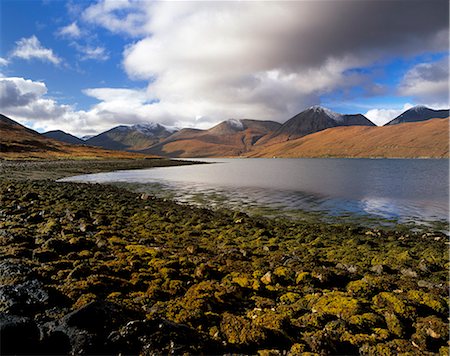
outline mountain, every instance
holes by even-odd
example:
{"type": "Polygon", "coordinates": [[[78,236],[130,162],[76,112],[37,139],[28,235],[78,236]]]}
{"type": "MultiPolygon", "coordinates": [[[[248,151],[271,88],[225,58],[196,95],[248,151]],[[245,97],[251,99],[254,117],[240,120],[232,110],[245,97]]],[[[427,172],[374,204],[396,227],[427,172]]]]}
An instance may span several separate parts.
{"type": "Polygon", "coordinates": [[[361,158],[366,157],[376,158],[380,157],[389,158],[414,158],[419,157],[448,158],[449,150],[448,132],[449,128],[449,119],[433,119],[422,122],[404,123],[392,126],[375,127],[361,126],[334,127],[296,139],[267,146],[258,147],[246,156],[251,157],[344,157],[361,158]]]}
{"type": "Polygon", "coordinates": [[[154,123],[150,123],[146,124],[138,124],[130,126],[121,125],[86,140],[85,142],[90,145],[102,147],[107,149],[136,151],[148,148],[173,134],[177,129],[154,123]]]}
{"type": "Polygon", "coordinates": [[[254,145],[263,137],[279,128],[281,124],[271,121],[248,120],[246,119],[241,120],[231,119],[222,122],[215,126],[207,130],[191,129],[183,129],[175,133],[159,143],[142,152],[151,153],[157,155],[173,157],[212,157],[239,156],[251,150],[254,145]]]}
{"type": "Polygon", "coordinates": [[[429,108],[425,106],[416,106],[410,109],[409,109],[394,119],[389,122],[385,124],[385,126],[408,122],[415,122],[438,118],[448,118],[450,115],[450,110],[434,110],[429,108]]]}
{"type": "Polygon", "coordinates": [[[82,140],[77,137],[60,130],[56,130],[52,131],[49,131],[42,134],[43,136],[63,142],[71,144],[79,144],[84,145],[86,142],[82,140]]]}
{"type": "Polygon", "coordinates": [[[350,115],[343,115],[319,106],[312,106],[291,118],[286,122],[272,134],[266,137],[257,144],[271,144],[290,140],[305,136],[328,128],[340,126],[376,126],[364,116],[360,114],[350,115]]]}
{"type": "Polygon", "coordinates": [[[55,140],[42,135],[35,131],[28,128],[5,116],[0,113],[0,159],[60,159],[83,158],[142,158],[142,156],[134,153],[124,152],[110,151],[91,146],[79,145],[74,145],[55,140]]]}

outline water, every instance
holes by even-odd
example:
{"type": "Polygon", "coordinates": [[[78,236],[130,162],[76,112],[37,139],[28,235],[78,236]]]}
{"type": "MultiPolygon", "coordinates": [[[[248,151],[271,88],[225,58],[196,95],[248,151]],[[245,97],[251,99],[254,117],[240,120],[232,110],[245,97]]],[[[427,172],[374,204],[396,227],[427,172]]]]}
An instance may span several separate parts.
{"type": "Polygon", "coordinates": [[[330,217],[348,218],[363,217],[375,220],[423,223],[437,221],[448,222],[449,210],[449,160],[391,159],[202,159],[202,161],[219,162],[212,164],[157,168],[141,170],[121,171],[78,176],[65,179],[72,181],[105,183],[120,182],[132,183],[136,190],[149,192],[162,196],[169,196],[179,201],[212,207],[228,207],[251,212],[258,212],[268,215],[276,215],[300,217],[304,214],[318,214],[330,217]]]}

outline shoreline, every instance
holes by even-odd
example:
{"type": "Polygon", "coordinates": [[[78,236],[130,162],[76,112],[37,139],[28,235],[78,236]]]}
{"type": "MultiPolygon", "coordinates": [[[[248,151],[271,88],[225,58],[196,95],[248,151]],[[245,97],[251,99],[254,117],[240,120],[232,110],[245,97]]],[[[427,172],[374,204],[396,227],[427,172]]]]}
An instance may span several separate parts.
{"type": "Polygon", "coordinates": [[[50,353],[113,354],[159,353],[216,354],[235,353],[272,355],[311,352],[322,354],[441,353],[447,352],[448,306],[447,238],[444,234],[389,231],[352,225],[282,221],[252,216],[224,209],[212,210],[188,206],[107,185],[54,182],[55,177],[111,170],[112,166],[127,169],[133,165],[174,164],[163,160],[138,162],[70,162],[6,165],[0,161],[0,275],[0,308],[3,340],[1,354],[16,353],[46,354],[50,353]]]}

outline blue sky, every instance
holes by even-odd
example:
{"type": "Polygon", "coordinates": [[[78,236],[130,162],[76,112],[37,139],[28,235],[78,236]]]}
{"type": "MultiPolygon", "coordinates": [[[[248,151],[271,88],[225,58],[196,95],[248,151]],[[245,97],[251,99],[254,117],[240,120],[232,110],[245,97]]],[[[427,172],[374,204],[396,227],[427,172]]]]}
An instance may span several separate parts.
{"type": "Polygon", "coordinates": [[[309,106],[319,104],[342,113],[364,113],[377,124],[383,124],[413,105],[422,104],[437,108],[448,107],[448,1],[366,1],[362,4],[355,1],[248,2],[176,2],[168,3],[124,0],[76,1],[2,0],[0,7],[1,22],[0,77],[1,112],[39,131],[61,129],[79,135],[96,133],[120,124],[159,122],[169,125],[205,128],[229,118],[245,118],[284,121],[309,106]]]}

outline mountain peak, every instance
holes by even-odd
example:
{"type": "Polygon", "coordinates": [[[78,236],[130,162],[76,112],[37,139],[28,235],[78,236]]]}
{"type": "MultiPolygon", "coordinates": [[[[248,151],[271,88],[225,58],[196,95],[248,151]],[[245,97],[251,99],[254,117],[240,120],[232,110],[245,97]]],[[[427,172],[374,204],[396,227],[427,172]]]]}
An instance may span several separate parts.
{"type": "Polygon", "coordinates": [[[445,118],[449,117],[449,110],[435,110],[425,106],[421,105],[417,105],[407,110],[398,116],[394,119],[384,125],[392,125],[401,123],[406,122],[412,122],[423,121],[431,119],[441,118],[445,118]]]}
{"type": "Polygon", "coordinates": [[[424,105],[417,105],[413,107],[406,111],[415,111],[417,112],[425,110],[430,110],[430,108],[424,105]]]}
{"type": "Polygon", "coordinates": [[[335,121],[341,121],[343,120],[343,116],[342,115],[331,110],[327,108],[323,107],[319,105],[315,105],[310,107],[305,110],[306,111],[322,114],[324,114],[335,121]]]}

